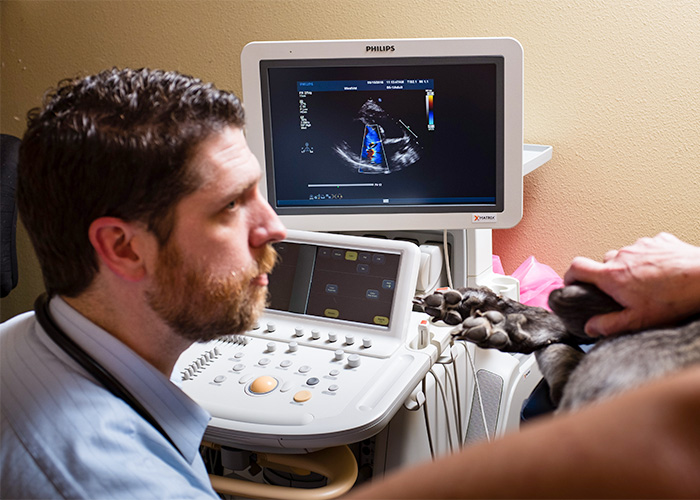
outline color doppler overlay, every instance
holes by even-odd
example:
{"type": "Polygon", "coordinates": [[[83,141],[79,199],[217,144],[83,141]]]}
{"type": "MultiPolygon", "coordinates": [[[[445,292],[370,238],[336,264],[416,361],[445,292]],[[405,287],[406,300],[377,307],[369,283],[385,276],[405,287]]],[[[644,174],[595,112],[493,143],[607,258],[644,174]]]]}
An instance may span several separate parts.
{"type": "MultiPolygon", "coordinates": [[[[366,125],[364,128],[364,135],[361,154],[361,158],[363,161],[368,163],[368,167],[374,169],[379,169],[388,171],[388,167],[386,164],[382,140],[379,130],[378,125],[366,125]]],[[[360,172],[362,172],[363,168],[359,168],[360,172]]]]}

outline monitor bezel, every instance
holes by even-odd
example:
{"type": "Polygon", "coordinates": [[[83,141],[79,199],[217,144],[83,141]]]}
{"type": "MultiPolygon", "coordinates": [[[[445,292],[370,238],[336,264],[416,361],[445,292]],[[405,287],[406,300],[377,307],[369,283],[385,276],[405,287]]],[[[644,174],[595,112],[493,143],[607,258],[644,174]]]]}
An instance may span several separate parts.
{"type": "Polygon", "coordinates": [[[440,58],[503,57],[503,121],[502,135],[503,144],[502,199],[502,209],[486,208],[476,211],[471,207],[448,208],[444,210],[433,207],[418,207],[394,211],[381,207],[365,206],[319,213],[319,209],[295,210],[295,214],[279,213],[281,220],[288,228],[319,231],[360,231],[367,230],[488,229],[508,228],[517,224],[522,217],[523,78],[523,48],[514,38],[442,38],[436,39],[351,40],[252,42],[244,48],[241,56],[244,104],[246,109],[247,137],[250,148],[258,159],[263,170],[260,186],[263,196],[270,200],[269,189],[263,104],[264,80],[260,70],[266,61],[305,60],[315,61],[344,59],[365,60],[393,58],[397,61],[435,57],[438,53],[440,58]]]}

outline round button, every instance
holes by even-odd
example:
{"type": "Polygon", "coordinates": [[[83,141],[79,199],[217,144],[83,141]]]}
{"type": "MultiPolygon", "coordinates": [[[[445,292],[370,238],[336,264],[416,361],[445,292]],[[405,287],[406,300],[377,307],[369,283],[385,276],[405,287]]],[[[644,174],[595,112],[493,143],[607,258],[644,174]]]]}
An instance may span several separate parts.
{"type": "Polygon", "coordinates": [[[233,370],[238,372],[243,370],[244,368],[245,370],[245,365],[241,363],[239,363],[233,366],[233,370]]]}
{"type": "Polygon", "coordinates": [[[270,363],[270,359],[268,358],[261,358],[258,362],[259,365],[264,366],[268,365],[270,363]]]}
{"type": "Polygon", "coordinates": [[[344,357],[344,351],[342,350],[336,350],[334,354],[334,359],[337,361],[339,361],[343,359],[344,357]]]}
{"type": "Polygon", "coordinates": [[[300,373],[308,373],[311,369],[311,367],[307,365],[304,365],[300,367],[299,370],[300,373]]]}
{"type": "Polygon", "coordinates": [[[337,334],[333,332],[331,332],[328,334],[328,338],[329,342],[333,343],[337,341],[337,334]]]}
{"type": "Polygon", "coordinates": [[[360,356],[356,354],[351,354],[353,355],[348,356],[348,364],[351,368],[355,368],[359,366],[361,361],[360,356]]]}
{"type": "Polygon", "coordinates": [[[214,377],[214,382],[217,383],[221,383],[226,380],[226,376],[222,375],[221,375],[214,377]]]}
{"type": "Polygon", "coordinates": [[[339,375],[339,370],[335,369],[334,369],[329,372],[329,374],[330,376],[335,377],[339,375]]]}
{"type": "Polygon", "coordinates": [[[276,388],[279,382],[274,378],[270,376],[261,376],[256,379],[251,383],[250,387],[250,391],[256,394],[265,394],[270,392],[276,388]]]}
{"type": "Polygon", "coordinates": [[[296,352],[298,349],[298,343],[294,341],[291,341],[288,346],[288,350],[291,352],[296,352]]]}
{"type": "Polygon", "coordinates": [[[346,344],[349,345],[353,345],[355,341],[354,336],[349,335],[347,336],[346,337],[346,344]]]}
{"type": "Polygon", "coordinates": [[[280,367],[286,368],[292,365],[292,361],[288,360],[284,360],[280,362],[280,367]]]}
{"type": "Polygon", "coordinates": [[[273,323],[267,323],[267,331],[270,332],[274,332],[276,329],[276,325],[273,323]]]}
{"type": "Polygon", "coordinates": [[[295,402],[304,402],[308,401],[311,397],[312,396],[311,392],[306,390],[303,390],[296,393],[293,398],[295,402]]]}
{"type": "Polygon", "coordinates": [[[370,338],[363,338],[362,342],[364,348],[370,348],[372,345],[372,339],[370,338]]]}
{"type": "Polygon", "coordinates": [[[243,357],[244,355],[245,354],[241,352],[237,352],[234,356],[235,359],[239,359],[243,357]]]}
{"type": "Polygon", "coordinates": [[[311,334],[312,339],[317,340],[319,340],[321,336],[321,334],[319,330],[313,330],[312,329],[311,334]]]}
{"type": "Polygon", "coordinates": [[[338,390],[339,388],[339,386],[335,384],[333,384],[328,387],[328,389],[329,391],[334,392],[338,390]]]}
{"type": "Polygon", "coordinates": [[[274,352],[276,349],[276,343],[272,342],[268,342],[266,347],[268,352],[274,352]]]}
{"type": "Polygon", "coordinates": [[[296,326],[294,335],[297,337],[301,337],[304,335],[304,331],[303,328],[299,327],[297,327],[296,326]]]}
{"type": "Polygon", "coordinates": [[[314,386],[312,385],[316,385],[319,383],[319,379],[315,377],[311,377],[306,381],[307,385],[314,386]]]}

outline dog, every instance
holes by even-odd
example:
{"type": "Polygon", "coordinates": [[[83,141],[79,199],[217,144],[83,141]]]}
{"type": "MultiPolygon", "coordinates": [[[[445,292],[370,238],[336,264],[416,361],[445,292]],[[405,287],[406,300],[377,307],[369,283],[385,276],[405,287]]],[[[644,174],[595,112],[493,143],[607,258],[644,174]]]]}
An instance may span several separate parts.
{"type": "Polygon", "coordinates": [[[550,388],[550,399],[559,412],[575,410],[588,403],[610,397],[686,367],[700,363],[700,318],[691,319],[676,326],[642,331],[631,334],[595,339],[584,334],[584,326],[589,317],[623,309],[616,301],[593,285],[576,283],[551,292],[548,303],[553,313],[543,308],[528,306],[499,295],[485,287],[442,290],[416,299],[416,304],[435,321],[442,321],[456,327],[452,333],[454,340],[466,340],[484,348],[492,348],[511,353],[534,353],[543,376],[550,388]],[[587,353],[579,346],[594,344],[587,353]]]}

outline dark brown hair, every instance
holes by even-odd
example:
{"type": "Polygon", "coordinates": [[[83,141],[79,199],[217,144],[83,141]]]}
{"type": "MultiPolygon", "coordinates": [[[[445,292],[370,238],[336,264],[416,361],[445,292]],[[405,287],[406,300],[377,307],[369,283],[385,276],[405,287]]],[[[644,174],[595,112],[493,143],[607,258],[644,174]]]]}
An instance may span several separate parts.
{"type": "Polygon", "coordinates": [[[126,221],[141,221],[154,233],[162,246],[167,241],[174,225],[173,208],[182,197],[194,191],[200,182],[198,175],[188,169],[189,160],[199,144],[213,133],[230,125],[242,128],[244,120],[242,107],[237,97],[191,77],[174,72],[144,69],[135,70],[114,68],[89,77],[63,81],[45,95],[43,106],[28,112],[28,127],[20,148],[17,192],[19,212],[38,256],[48,293],[75,297],[90,285],[98,268],[96,255],[88,237],[89,226],[97,217],[114,216],[126,221]]]}

